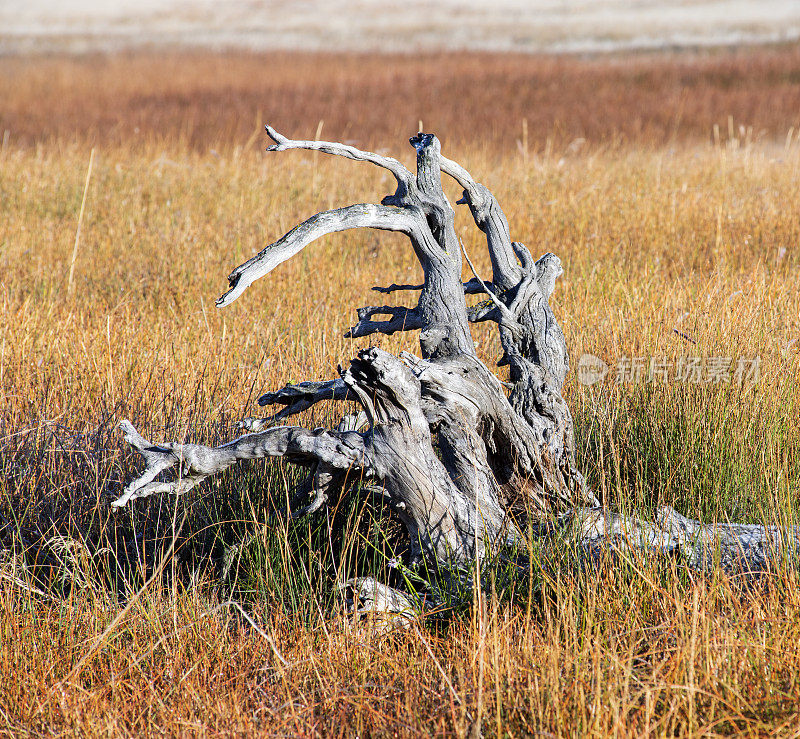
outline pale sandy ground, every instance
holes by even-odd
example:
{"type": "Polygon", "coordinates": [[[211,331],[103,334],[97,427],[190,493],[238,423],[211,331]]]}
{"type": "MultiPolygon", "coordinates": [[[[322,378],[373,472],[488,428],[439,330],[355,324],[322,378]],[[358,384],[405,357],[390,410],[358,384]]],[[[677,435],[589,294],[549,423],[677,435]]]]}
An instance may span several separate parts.
{"type": "Polygon", "coordinates": [[[299,2],[268,0],[0,0],[0,53],[111,50],[144,46],[267,49],[336,49],[381,50],[456,49],[511,50],[533,52],[586,52],[788,41],[800,40],[800,0],[535,0],[441,0],[435,3],[418,0],[306,0],[299,2]]]}

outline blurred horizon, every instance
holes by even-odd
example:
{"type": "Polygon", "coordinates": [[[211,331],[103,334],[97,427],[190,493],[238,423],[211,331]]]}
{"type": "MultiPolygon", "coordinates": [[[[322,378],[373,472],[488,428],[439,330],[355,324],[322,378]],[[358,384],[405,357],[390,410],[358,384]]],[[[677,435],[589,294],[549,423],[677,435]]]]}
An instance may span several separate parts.
{"type": "Polygon", "coordinates": [[[800,2],[789,0],[640,0],[629,2],[622,0],[497,0],[489,5],[473,0],[414,0],[382,2],[375,0],[308,0],[292,3],[263,0],[78,0],[60,4],[47,0],[0,0],[0,55],[105,52],[141,49],[273,50],[403,52],[444,50],[507,51],[534,53],[597,53],[621,51],[694,48],[794,42],[800,39],[800,2]]]}

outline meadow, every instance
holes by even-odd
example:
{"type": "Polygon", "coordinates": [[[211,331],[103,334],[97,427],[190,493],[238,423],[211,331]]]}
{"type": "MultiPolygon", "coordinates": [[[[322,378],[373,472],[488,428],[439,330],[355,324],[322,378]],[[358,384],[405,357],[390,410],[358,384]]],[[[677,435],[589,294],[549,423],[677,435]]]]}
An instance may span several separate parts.
{"type": "MultiPolygon", "coordinates": [[[[400,236],[355,231],[327,237],[270,274],[224,312],[214,306],[232,268],[319,209],[379,199],[393,188],[380,170],[301,152],[265,155],[264,121],[288,135],[342,139],[413,161],[407,138],[422,125],[441,136],[445,152],[493,190],[509,219],[512,236],[538,254],[554,251],[565,265],[551,302],[564,331],[573,364],[563,392],[576,420],[580,465],[604,503],[646,515],[663,503],[700,520],[794,524],[800,495],[800,294],[800,52],[780,49],[592,59],[453,54],[422,57],[335,55],[138,55],[0,60],[0,666],[0,734],[9,735],[499,736],[800,734],[800,599],[797,576],[788,565],[751,588],[721,575],[698,577],[674,562],[631,560],[587,575],[565,564],[555,576],[532,559],[528,581],[496,584],[441,618],[386,636],[347,616],[336,583],[360,572],[386,579],[394,540],[384,512],[368,501],[291,523],[263,526],[294,480],[278,463],[242,465],[179,499],[148,499],[114,516],[108,505],[140,466],[115,426],[128,417],[147,438],[220,442],[234,438],[238,419],[258,414],[257,396],[292,381],[329,378],[363,346],[418,350],[414,335],[344,340],[358,306],[373,303],[372,285],[418,281],[416,261],[400,236]],[[758,360],[758,374],[724,381],[707,373],[714,358],[758,360]],[[610,373],[589,387],[574,370],[583,353],[604,359],[610,373]],[[697,357],[707,374],[680,380],[676,368],[697,357]],[[646,370],[617,376],[627,357],[646,370]],[[648,379],[651,358],[669,370],[648,379]]],[[[459,231],[480,272],[489,267],[469,214],[457,213],[459,231]]],[[[319,406],[298,419],[304,425],[334,425],[343,409],[319,406]]],[[[492,331],[475,327],[476,342],[490,367],[500,354],[492,331]]]]}

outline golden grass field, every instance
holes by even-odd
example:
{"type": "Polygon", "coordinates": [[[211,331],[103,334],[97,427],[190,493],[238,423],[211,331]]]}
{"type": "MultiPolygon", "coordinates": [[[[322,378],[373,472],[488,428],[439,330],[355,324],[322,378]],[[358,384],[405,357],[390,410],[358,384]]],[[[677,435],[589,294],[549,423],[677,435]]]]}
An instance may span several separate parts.
{"type": "MultiPolygon", "coordinates": [[[[387,150],[410,164],[418,119],[443,138],[445,151],[492,189],[509,217],[512,235],[538,254],[553,250],[565,264],[552,301],[574,362],[564,390],[578,427],[580,465],[605,502],[646,513],[664,502],[703,520],[794,523],[800,491],[800,342],[800,54],[792,48],[744,52],[588,60],[456,55],[417,59],[373,56],[132,56],[0,60],[0,222],[0,675],[0,731],[3,735],[526,736],[800,735],[800,593],[789,566],[753,588],[720,577],[693,577],[677,563],[632,560],[588,577],[564,565],[562,576],[545,575],[531,562],[531,582],[492,588],[446,618],[385,637],[347,618],[334,584],[358,572],[385,574],[392,541],[376,525],[381,513],[364,504],[259,534],[230,580],[220,582],[216,561],[226,546],[259,527],[285,493],[289,473],[279,463],[241,466],[179,500],[148,499],[114,518],[107,506],[140,463],[114,428],[125,417],[152,439],[230,440],[240,417],[258,414],[255,397],[290,381],[330,378],[363,345],[417,351],[415,336],[342,339],[359,306],[377,302],[370,286],[418,280],[416,261],[401,237],[355,231],[325,238],[255,285],[228,310],[213,307],[232,268],[317,210],[381,197],[393,188],[379,169],[307,153],[264,154],[263,121],[293,136],[341,138],[387,150]],[[616,382],[613,366],[621,358],[761,358],[757,382],[616,382]],[[579,384],[573,366],[584,352],[612,364],[612,374],[591,388],[579,384]],[[70,286],[69,276],[91,149],[94,156],[70,286]]],[[[458,213],[459,231],[480,272],[489,266],[468,214],[458,213]]],[[[499,357],[494,335],[483,326],[474,333],[488,363],[499,357]]],[[[332,424],[342,409],[325,407],[300,417],[302,424],[332,424]]]]}

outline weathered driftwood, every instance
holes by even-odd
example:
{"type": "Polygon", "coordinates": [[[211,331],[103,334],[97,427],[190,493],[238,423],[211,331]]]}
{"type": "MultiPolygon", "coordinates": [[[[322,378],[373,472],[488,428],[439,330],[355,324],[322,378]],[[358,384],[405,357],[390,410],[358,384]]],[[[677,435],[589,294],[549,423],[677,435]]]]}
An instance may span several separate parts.
{"type": "Polygon", "coordinates": [[[717,569],[731,576],[753,577],[797,566],[800,553],[800,526],[781,527],[757,524],[738,524],[726,522],[706,524],[687,518],[667,505],[658,510],[655,520],[651,522],[634,516],[627,516],[602,508],[581,508],[566,513],[553,520],[538,524],[534,536],[539,539],[557,536],[572,542],[584,552],[595,554],[611,553],[617,555],[636,553],[656,554],[675,558],[683,566],[699,572],[709,572],[717,569]]]}
{"type": "MultiPolygon", "coordinates": [[[[476,563],[507,545],[522,545],[531,526],[544,537],[570,526],[574,538],[588,544],[602,541],[617,549],[643,549],[666,553],[681,551],[691,565],[706,562],[716,544],[724,549],[723,561],[764,569],[797,533],[730,525],[709,528],[671,512],[653,524],[603,511],[575,465],[573,420],[560,392],[569,367],[564,337],[548,302],[562,268],[559,258],[549,253],[536,260],[523,244],[511,241],[507,219],[493,195],[461,166],[442,156],[436,136],[420,133],[409,140],[416,150],[416,174],[394,159],[331,142],[289,140],[267,126],[273,150],[308,149],[371,163],[391,172],[398,187],[379,204],[359,204],[315,214],[230,273],[230,288],[216,303],[223,308],[238,298],[252,283],[323,235],[357,227],[401,232],[407,236],[425,275],[422,284],[375,287],[380,292],[408,291],[419,294],[414,307],[372,306],[361,308],[348,336],[359,337],[419,329],[420,356],[403,352],[399,358],[374,347],[360,352],[338,379],[289,385],[259,398],[261,406],[282,406],[272,417],[244,419],[241,427],[252,432],[219,447],[169,443],[154,445],[141,437],[127,420],[122,422],[126,440],[144,456],[147,468],[112,505],[119,508],[134,499],[158,493],[183,493],[242,459],[281,457],[310,469],[289,515],[314,512],[358,482],[385,497],[408,529],[412,563],[423,560],[461,578],[476,563]],[[456,179],[477,227],[483,232],[492,266],[491,278],[482,281],[455,232],[453,210],[441,186],[442,173],[456,179]],[[356,400],[364,410],[361,419],[350,418],[333,431],[273,425],[323,401],[356,400]],[[503,354],[498,363],[509,367],[509,382],[501,382],[476,355],[469,323],[490,321],[497,325],[503,354]],[[465,295],[484,293],[488,299],[468,308],[465,295]],[[462,282],[462,256],[466,257],[474,278],[462,282]]],[[[408,613],[413,602],[372,580],[352,584],[373,609],[408,613]]]]}

